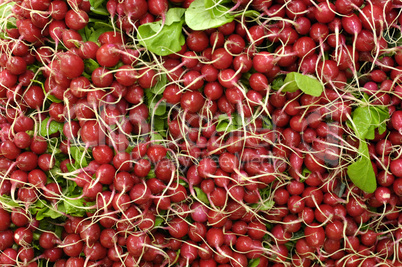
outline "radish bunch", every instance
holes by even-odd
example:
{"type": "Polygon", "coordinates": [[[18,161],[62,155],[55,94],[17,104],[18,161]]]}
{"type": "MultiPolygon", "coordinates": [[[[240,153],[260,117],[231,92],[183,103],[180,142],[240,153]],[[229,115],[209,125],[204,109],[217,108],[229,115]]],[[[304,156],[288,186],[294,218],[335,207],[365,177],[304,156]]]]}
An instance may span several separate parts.
{"type": "Polygon", "coordinates": [[[402,182],[402,100],[401,5],[399,1],[295,1],[127,0],[122,1],[54,0],[1,1],[0,87],[0,266],[7,266],[253,266],[362,266],[402,266],[401,230],[402,182]]]}

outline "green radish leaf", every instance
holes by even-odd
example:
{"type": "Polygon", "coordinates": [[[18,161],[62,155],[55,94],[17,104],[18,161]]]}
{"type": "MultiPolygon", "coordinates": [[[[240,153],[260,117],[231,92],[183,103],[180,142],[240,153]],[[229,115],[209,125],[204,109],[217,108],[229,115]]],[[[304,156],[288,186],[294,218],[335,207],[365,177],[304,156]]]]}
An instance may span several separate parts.
{"type": "Polygon", "coordinates": [[[186,188],[188,188],[188,183],[185,181],[181,179],[179,180],[179,184],[185,187],[186,188]]]}
{"type": "MultiPolygon", "coordinates": [[[[92,206],[96,203],[94,202],[86,202],[83,198],[80,198],[76,199],[64,199],[63,202],[65,210],[65,213],[70,215],[72,216],[76,216],[81,217],[86,216],[86,211],[88,211],[88,210],[83,208],[83,207],[92,206]]],[[[80,196],[74,195],[76,196],[72,196],[69,198],[75,198],[80,196]]]]}
{"type": "MultiPolygon", "coordinates": [[[[16,18],[12,16],[13,14],[12,7],[17,3],[14,1],[0,1],[2,2],[0,5],[0,15],[2,18],[6,18],[7,23],[5,23],[6,29],[15,28],[16,28],[16,18]]],[[[4,27],[0,27],[3,29],[4,29],[4,27]]]]}
{"type": "Polygon", "coordinates": [[[41,75],[42,75],[42,71],[38,70],[41,68],[41,65],[38,63],[35,64],[27,66],[27,69],[33,71],[34,73],[38,72],[38,76],[41,75]]]}
{"type": "Polygon", "coordinates": [[[138,31],[137,38],[139,39],[139,43],[152,52],[160,56],[164,56],[180,51],[185,42],[185,38],[182,32],[182,26],[184,22],[183,16],[185,11],[185,8],[170,8],[166,14],[166,18],[164,26],[162,25],[162,21],[158,21],[141,25],[138,27],[138,31]]]}
{"type": "Polygon", "coordinates": [[[372,110],[373,108],[377,114],[378,112],[378,128],[379,134],[380,134],[384,133],[387,129],[386,121],[390,118],[389,112],[387,107],[373,106],[371,106],[372,110]]]}
{"type": "MultiPolygon", "coordinates": [[[[41,259],[40,261],[39,259],[38,267],[45,267],[46,266],[47,267],[48,265],[48,261],[43,259],[41,259]]],[[[38,247],[38,251],[39,250],[42,248],[38,247]]]]}
{"type": "MultiPolygon", "coordinates": [[[[387,41],[388,45],[388,47],[393,47],[402,45],[401,31],[399,29],[393,28],[392,29],[385,31],[383,35],[384,39],[387,41]]],[[[394,56],[391,54],[386,54],[382,56],[394,56]]]]}
{"type": "Polygon", "coordinates": [[[161,97],[157,96],[156,96],[151,99],[150,100],[149,105],[149,109],[150,113],[157,116],[161,116],[165,114],[167,109],[166,108],[166,102],[162,101],[160,101],[161,97]],[[156,106],[157,104],[158,104],[157,108],[156,106]],[[154,108],[156,107],[156,109],[154,108]]]}
{"type": "Polygon", "coordinates": [[[92,28],[89,28],[88,25],[84,28],[86,39],[88,40],[93,32],[92,28]]]}
{"type": "Polygon", "coordinates": [[[270,186],[267,187],[262,189],[259,189],[260,194],[263,200],[264,199],[268,199],[272,194],[271,190],[272,192],[272,190],[270,186]]]}
{"type": "Polygon", "coordinates": [[[352,116],[352,118],[354,126],[354,130],[357,135],[359,139],[365,139],[371,125],[372,118],[371,118],[369,110],[370,110],[369,106],[365,106],[367,107],[359,107],[354,110],[352,116]]]}
{"type": "Polygon", "coordinates": [[[232,116],[232,120],[234,124],[236,127],[237,128],[241,127],[243,126],[243,122],[241,116],[237,113],[233,113],[232,116]]]}
{"type": "Polygon", "coordinates": [[[66,167],[68,171],[68,172],[72,172],[77,169],[79,168],[77,168],[73,165],[69,163],[68,164],[67,162],[66,167]]]}
{"type": "Polygon", "coordinates": [[[90,11],[94,13],[95,14],[103,16],[108,16],[110,15],[106,8],[102,6],[97,6],[99,7],[95,8],[91,6],[91,7],[90,11]]]}
{"type": "Polygon", "coordinates": [[[88,41],[88,38],[86,34],[86,26],[85,28],[78,30],[78,32],[81,36],[82,37],[82,41],[84,42],[88,41]]]}
{"type": "Polygon", "coordinates": [[[273,129],[273,125],[271,121],[268,117],[264,116],[262,118],[263,124],[263,128],[266,129],[271,129],[271,130],[273,129]]]}
{"type": "Polygon", "coordinates": [[[37,220],[41,220],[46,217],[42,214],[46,213],[49,209],[48,204],[44,201],[40,199],[33,203],[31,204],[29,208],[30,213],[36,216],[37,220]]]}
{"type": "MultiPolygon", "coordinates": [[[[216,127],[216,131],[218,132],[231,131],[236,129],[235,125],[234,124],[230,122],[229,116],[226,114],[221,114],[223,115],[219,115],[218,119],[218,123],[216,127]]],[[[233,123],[233,120],[232,121],[233,123]]]]}
{"type": "Polygon", "coordinates": [[[370,158],[367,142],[360,140],[359,150],[360,158],[356,161],[350,165],[349,165],[347,169],[347,173],[352,182],[359,188],[364,191],[368,193],[373,193],[377,187],[375,174],[372,165],[370,158]]]}
{"type": "Polygon", "coordinates": [[[375,137],[375,128],[374,126],[370,126],[367,132],[365,137],[366,139],[373,140],[375,137]]]}
{"type": "Polygon", "coordinates": [[[46,136],[51,135],[58,132],[63,133],[63,128],[64,124],[53,120],[50,123],[48,127],[48,124],[49,118],[47,118],[41,122],[40,127],[40,135],[42,136],[46,136]]]}
{"type": "Polygon", "coordinates": [[[160,133],[154,132],[155,133],[151,133],[151,141],[160,141],[164,140],[164,138],[160,133]]]}
{"type": "Polygon", "coordinates": [[[204,0],[204,4],[205,8],[212,8],[220,5],[227,4],[231,3],[231,0],[217,0],[219,1],[211,0],[204,0]]]}
{"type": "Polygon", "coordinates": [[[60,173],[62,173],[60,168],[58,167],[53,167],[53,168],[49,170],[49,176],[55,178],[60,177],[60,173]]]}
{"type": "Polygon", "coordinates": [[[355,133],[356,133],[359,139],[370,139],[370,140],[374,139],[375,133],[375,129],[378,128],[380,134],[386,130],[386,122],[389,118],[389,113],[387,107],[369,106],[362,106],[357,108],[353,111],[352,118],[354,126],[355,133]]]}
{"type": "Polygon", "coordinates": [[[320,96],[323,91],[324,88],[320,81],[319,81],[315,78],[311,76],[305,75],[295,72],[287,73],[284,83],[289,83],[284,87],[283,91],[286,92],[294,92],[298,89],[309,95],[316,96],[320,96]]]}
{"type": "Polygon", "coordinates": [[[155,218],[155,222],[154,227],[159,227],[157,226],[163,225],[161,224],[165,221],[164,220],[162,217],[158,216],[155,218]]]}
{"type": "Polygon", "coordinates": [[[96,20],[94,21],[93,22],[93,27],[94,29],[105,28],[109,28],[109,31],[113,31],[116,30],[117,32],[117,34],[120,34],[120,30],[118,28],[114,28],[111,24],[107,23],[106,23],[102,20],[96,20]]]}
{"type": "Polygon", "coordinates": [[[225,121],[221,121],[217,124],[216,129],[217,132],[225,132],[225,131],[229,132],[235,130],[236,130],[236,128],[233,124],[228,121],[224,120],[225,121]]]}
{"type": "Polygon", "coordinates": [[[106,0],[89,0],[90,4],[92,8],[97,8],[102,5],[105,1],[106,0]]]}
{"type": "Polygon", "coordinates": [[[252,204],[251,206],[253,209],[257,209],[263,211],[270,210],[275,204],[276,203],[272,200],[268,200],[261,203],[262,202],[252,204]]]}
{"type": "MultiPolygon", "coordinates": [[[[53,208],[50,208],[46,207],[46,208],[39,210],[38,211],[36,214],[36,219],[40,221],[46,218],[56,219],[63,216],[64,215],[53,208]]],[[[33,214],[35,214],[34,212],[33,214]]]]}
{"type": "Polygon", "coordinates": [[[275,204],[275,201],[271,200],[267,201],[265,201],[261,207],[260,210],[268,210],[272,208],[275,204]]]}
{"type": "Polygon", "coordinates": [[[165,123],[165,119],[164,119],[159,116],[155,116],[153,119],[153,121],[152,130],[160,134],[161,136],[166,137],[166,130],[165,123]]]}
{"type": "Polygon", "coordinates": [[[225,113],[226,114],[222,114],[218,116],[218,122],[221,121],[225,120],[229,120],[229,116],[225,113]]]}
{"type": "Polygon", "coordinates": [[[212,28],[216,28],[233,21],[234,17],[227,13],[229,9],[220,5],[219,8],[207,9],[204,4],[204,0],[196,0],[191,3],[189,7],[185,13],[185,21],[188,27],[195,31],[204,30],[212,28]],[[215,15],[214,17],[211,15],[215,15]]]}
{"type": "Polygon", "coordinates": [[[154,125],[153,129],[157,131],[164,131],[165,129],[165,120],[159,116],[154,118],[154,125]]]}
{"type": "MultiPolygon", "coordinates": [[[[367,144],[365,139],[374,139],[375,135],[375,129],[378,128],[379,133],[383,133],[386,129],[386,122],[389,118],[389,113],[387,107],[372,106],[369,105],[357,107],[353,112],[352,117],[353,124],[349,122],[349,124],[352,124],[355,132],[360,142],[359,148],[358,150],[360,158],[350,165],[347,170],[347,173],[352,182],[359,188],[365,192],[372,193],[377,189],[376,180],[369,153],[367,144]]],[[[367,101],[367,95],[363,99],[367,101]]]]}
{"type": "Polygon", "coordinates": [[[275,78],[271,84],[271,88],[275,90],[279,90],[284,84],[284,76],[277,76],[279,77],[275,78]]]}
{"type": "Polygon", "coordinates": [[[197,198],[204,203],[208,205],[210,204],[207,196],[205,192],[203,192],[200,188],[196,187],[194,187],[194,189],[196,193],[197,198]]]}
{"type": "Polygon", "coordinates": [[[84,147],[78,147],[72,146],[71,145],[70,150],[71,155],[76,162],[75,161],[75,166],[78,168],[80,168],[88,166],[88,164],[84,153],[85,149],[84,147]]]}
{"type": "Polygon", "coordinates": [[[99,67],[100,67],[100,66],[97,61],[96,61],[92,59],[86,59],[84,60],[85,66],[85,72],[89,74],[92,74],[93,71],[99,67]]]}
{"type": "Polygon", "coordinates": [[[295,76],[296,72],[292,72],[287,74],[284,80],[284,84],[286,84],[286,85],[282,91],[287,92],[294,92],[298,90],[299,89],[297,85],[295,76]]]}
{"type": "Polygon", "coordinates": [[[248,266],[251,267],[256,267],[258,266],[260,262],[260,258],[253,258],[255,259],[251,259],[249,262],[248,266]]]}
{"type": "Polygon", "coordinates": [[[181,249],[177,249],[179,250],[176,252],[176,258],[171,262],[175,263],[179,261],[178,260],[181,254],[181,249]]]}
{"type": "Polygon", "coordinates": [[[227,14],[229,10],[230,9],[225,6],[223,6],[223,4],[227,4],[232,2],[228,0],[217,0],[219,1],[211,0],[204,0],[204,6],[208,11],[210,14],[212,18],[220,17],[225,15],[226,12],[227,14]]]}
{"type": "Polygon", "coordinates": [[[166,74],[162,74],[161,76],[160,74],[158,81],[154,87],[150,88],[150,90],[153,94],[158,95],[163,94],[165,88],[167,83],[167,78],[166,74]]]}
{"type": "Polygon", "coordinates": [[[64,101],[57,98],[53,95],[49,94],[46,93],[46,95],[47,99],[48,99],[52,102],[56,103],[60,103],[64,101]]]}
{"type": "Polygon", "coordinates": [[[302,175],[306,177],[307,175],[313,173],[306,167],[304,167],[302,171],[302,175]]]}
{"type": "Polygon", "coordinates": [[[166,14],[165,26],[166,25],[171,25],[176,22],[182,22],[183,20],[183,16],[185,12],[185,9],[183,8],[170,8],[166,14]]]}
{"type": "Polygon", "coordinates": [[[66,196],[70,196],[82,193],[82,188],[78,187],[78,186],[75,181],[67,180],[67,184],[63,189],[63,194],[66,196]]]}
{"type": "Polygon", "coordinates": [[[246,11],[235,15],[235,17],[251,17],[258,18],[261,14],[258,12],[254,10],[246,10],[246,11]]]}
{"type": "Polygon", "coordinates": [[[11,196],[7,195],[3,195],[1,196],[0,197],[0,202],[2,206],[1,207],[6,209],[17,208],[15,207],[20,207],[21,205],[12,199],[11,196]]]}
{"type": "MultiPolygon", "coordinates": [[[[62,238],[63,230],[64,232],[64,227],[57,225],[56,224],[54,231],[54,232],[56,235],[57,236],[61,239],[62,238]]],[[[42,229],[41,227],[40,229],[42,229]]]]}
{"type": "Polygon", "coordinates": [[[147,175],[146,178],[147,179],[155,178],[156,177],[154,168],[152,168],[147,175]]]}
{"type": "MultiPolygon", "coordinates": [[[[94,20],[90,19],[90,21],[87,26],[82,29],[78,31],[83,39],[83,41],[91,41],[97,43],[99,37],[102,33],[107,32],[113,31],[115,30],[110,24],[106,23],[101,20],[94,20]]],[[[114,34],[118,34],[120,35],[119,31],[117,30],[118,31],[114,34]]]]}

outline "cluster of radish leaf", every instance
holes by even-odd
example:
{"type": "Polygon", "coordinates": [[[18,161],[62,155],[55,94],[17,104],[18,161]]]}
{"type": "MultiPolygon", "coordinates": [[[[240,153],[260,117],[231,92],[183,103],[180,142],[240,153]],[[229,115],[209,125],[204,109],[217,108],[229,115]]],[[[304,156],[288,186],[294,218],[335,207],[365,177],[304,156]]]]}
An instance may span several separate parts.
{"type": "Polygon", "coordinates": [[[182,27],[184,23],[184,18],[185,8],[170,8],[166,14],[166,19],[164,23],[160,20],[155,22],[149,23],[144,24],[138,27],[137,37],[141,45],[145,47],[150,51],[160,56],[164,56],[180,51],[182,46],[185,42],[185,38],[182,32],[182,27]]]}
{"type": "Polygon", "coordinates": [[[322,83],[314,77],[309,75],[305,75],[295,72],[289,72],[285,77],[281,76],[275,79],[271,85],[272,89],[276,90],[280,90],[283,92],[294,92],[299,89],[306,94],[318,97],[323,91],[324,87],[322,83]]]}
{"type": "MultiPolygon", "coordinates": [[[[16,28],[16,19],[13,15],[12,9],[16,2],[14,1],[1,1],[0,8],[0,16],[3,18],[7,18],[5,25],[0,25],[1,30],[2,29],[6,28],[7,29],[16,28]]],[[[4,31],[0,31],[2,32],[3,35],[4,33],[4,31]]]]}
{"type": "Polygon", "coordinates": [[[259,192],[261,196],[262,201],[257,203],[251,204],[250,207],[254,209],[262,211],[266,211],[271,209],[274,207],[275,203],[276,202],[269,197],[272,196],[272,189],[270,186],[262,189],[259,189],[259,192]]]}
{"type": "Polygon", "coordinates": [[[191,3],[185,14],[185,20],[188,27],[194,30],[205,30],[211,28],[216,28],[225,24],[233,21],[235,17],[229,13],[229,8],[223,5],[232,2],[229,0],[221,0],[217,2],[213,0],[196,0],[191,3]]]}
{"type": "MultiPolygon", "coordinates": [[[[82,207],[89,206],[93,206],[96,202],[87,202],[82,198],[72,199],[68,199],[78,197],[81,192],[78,192],[81,190],[72,190],[73,194],[69,194],[68,198],[61,199],[54,205],[47,201],[39,198],[36,202],[30,204],[28,209],[31,214],[35,215],[35,217],[39,222],[47,218],[55,219],[60,218],[66,215],[82,217],[86,215],[86,210],[82,207]]],[[[0,201],[5,208],[11,210],[15,208],[21,207],[21,204],[14,201],[9,195],[4,195],[0,197],[0,201]]],[[[67,190],[71,190],[69,186],[67,190]]]]}
{"type": "MultiPolygon", "coordinates": [[[[230,114],[230,116],[226,114],[222,114],[218,116],[217,120],[216,131],[219,132],[229,132],[243,129],[244,126],[243,121],[241,117],[238,113],[234,112],[234,113],[230,114]]],[[[263,128],[266,129],[272,129],[272,123],[266,116],[262,117],[263,123],[263,128]]]]}
{"type": "MultiPolygon", "coordinates": [[[[90,19],[88,24],[82,29],[78,31],[80,34],[82,38],[83,42],[90,41],[94,42],[98,42],[98,38],[102,33],[107,32],[113,30],[113,27],[109,24],[99,20],[95,19],[90,19]]],[[[121,33],[117,32],[115,33],[121,35],[119,34],[121,33]]]]}
{"type": "Polygon", "coordinates": [[[152,132],[151,135],[151,140],[163,140],[166,136],[166,130],[168,127],[167,122],[168,108],[168,104],[164,101],[162,101],[162,95],[167,84],[167,78],[166,74],[160,74],[156,85],[148,89],[144,90],[145,96],[145,100],[149,110],[149,114],[151,114],[150,120],[152,132]]]}
{"type": "MultiPolygon", "coordinates": [[[[213,0],[194,0],[187,9],[174,7],[169,9],[166,14],[166,18],[164,22],[160,20],[153,22],[144,24],[138,27],[137,38],[140,44],[150,51],[161,56],[165,56],[180,51],[185,42],[185,37],[182,29],[184,24],[193,30],[200,31],[212,28],[216,28],[233,21],[237,15],[231,13],[229,8],[224,5],[232,2],[229,0],[221,0],[217,2],[213,0]]],[[[250,17],[257,17],[260,13],[250,10],[238,15],[250,17]]]]}
{"type": "Polygon", "coordinates": [[[210,205],[210,203],[208,199],[207,195],[204,191],[203,192],[201,188],[197,187],[193,187],[198,200],[199,200],[206,204],[206,205],[210,205]]]}
{"type": "Polygon", "coordinates": [[[230,117],[226,114],[222,114],[218,116],[218,119],[216,129],[217,132],[228,132],[239,129],[241,128],[243,124],[240,115],[236,113],[232,113],[230,117]]]}
{"type": "Polygon", "coordinates": [[[61,134],[63,134],[63,128],[64,124],[53,120],[49,123],[49,119],[50,119],[49,117],[40,122],[40,127],[39,132],[41,136],[45,136],[43,137],[49,136],[58,132],[61,134]]]}
{"type": "MultiPolygon", "coordinates": [[[[49,182],[54,182],[54,178],[63,191],[63,197],[57,202],[57,206],[54,206],[39,199],[35,204],[40,207],[38,213],[32,212],[32,214],[36,214],[36,219],[39,220],[49,217],[53,218],[58,218],[64,216],[64,214],[83,217],[86,213],[85,207],[92,206],[96,203],[94,202],[88,202],[82,197],[82,188],[77,186],[75,182],[60,176],[60,162],[66,157],[64,156],[55,155],[56,162],[54,167],[51,170],[53,179],[49,178],[49,182]],[[45,203],[37,203],[39,202],[43,202],[45,203]]],[[[70,151],[71,157],[75,160],[75,164],[67,164],[67,168],[69,172],[88,166],[87,155],[84,147],[70,145],[70,151]]]]}
{"type": "MultiPolygon", "coordinates": [[[[60,162],[67,158],[61,153],[59,148],[58,148],[61,136],[48,139],[48,148],[47,153],[54,153],[55,164],[53,168],[47,172],[48,183],[55,182],[58,184],[63,191],[63,197],[58,200],[56,200],[57,204],[53,204],[43,199],[38,199],[35,203],[30,204],[29,209],[30,213],[34,215],[36,219],[40,221],[47,218],[55,219],[60,218],[66,215],[85,217],[86,211],[85,207],[92,206],[96,203],[94,202],[88,202],[82,197],[82,188],[78,187],[76,183],[61,176],[60,162]]],[[[70,148],[71,157],[75,160],[75,164],[67,164],[67,168],[69,172],[88,166],[85,149],[84,147],[71,145],[70,148]]],[[[47,130],[44,128],[47,124],[49,118],[46,118],[40,125],[39,133],[44,137],[62,130],[61,124],[54,121],[51,122],[47,130]],[[51,126],[53,122],[55,125],[51,126]]],[[[9,207],[18,207],[21,205],[15,201],[9,196],[5,195],[0,197],[0,201],[9,207]]]]}
{"type": "MultiPolygon", "coordinates": [[[[352,112],[352,121],[348,123],[354,130],[356,135],[360,142],[358,150],[359,158],[354,162],[348,166],[347,173],[352,182],[359,188],[364,191],[369,193],[373,193],[377,187],[375,174],[373,168],[370,158],[369,151],[366,139],[371,140],[375,139],[375,129],[378,129],[378,133],[381,134],[386,131],[386,122],[389,118],[388,107],[374,106],[367,103],[358,107],[352,112]]],[[[367,96],[363,99],[366,100],[367,96]]]]}
{"type": "Polygon", "coordinates": [[[86,210],[82,208],[86,205],[91,206],[95,204],[95,202],[86,202],[83,198],[73,199],[64,198],[58,202],[57,206],[53,206],[45,200],[39,199],[31,206],[30,210],[31,214],[36,214],[36,219],[40,221],[46,218],[56,219],[62,217],[66,214],[72,216],[82,217],[86,215],[86,210]]]}
{"type": "Polygon", "coordinates": [[[95,14],[97,15],[104,16],[109,16],[109,13],[106,8],[107,0],[89,0],[91,7],[90,11],[95,14]]]}

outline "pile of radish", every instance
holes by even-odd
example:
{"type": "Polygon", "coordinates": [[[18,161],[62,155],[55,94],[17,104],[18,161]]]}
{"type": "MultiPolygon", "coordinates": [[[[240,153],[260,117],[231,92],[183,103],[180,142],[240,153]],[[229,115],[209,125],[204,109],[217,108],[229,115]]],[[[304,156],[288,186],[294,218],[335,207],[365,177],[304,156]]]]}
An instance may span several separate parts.
{"type": "Polygon", "coordinates": [[[402,266],[402,1],[395,0],[96,0],[0,0],[0,266],[43,266],[67,267],[78,266],[154,266],[245,267],[332,266],[341,267],[402,266]]]}

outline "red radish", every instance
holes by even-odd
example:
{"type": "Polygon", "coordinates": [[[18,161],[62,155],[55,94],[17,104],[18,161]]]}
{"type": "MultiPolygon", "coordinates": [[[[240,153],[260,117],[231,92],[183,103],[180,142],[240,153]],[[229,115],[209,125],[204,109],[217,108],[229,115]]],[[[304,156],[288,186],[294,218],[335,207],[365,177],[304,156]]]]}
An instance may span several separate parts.
{"type": "Polygon", "coordinates": [[[85,11],[81,10],[77,9],[79,10],[68,10],[65,16],[65,20],[66,24],[69,28],[77,31],[82,29],[87,25],[89,21],[89,17],[87,13],[85,11]]]}
{"type": "Polygon", "coordinates": [[[116,65],[120,60],[120,54],[116,45],[114,44],[103,44],[96,52],[96,59],[101,66],[106,67],[112,67],[116,65]]]}
{"type": "Polygon", "coordinates": [[[164,24],[166,17],[166,13],[168,9],[168,1],[166,0],[150,0],[148,3],[148,7],[149,11],[152,15],[159,16],[162,18],[162,24],[164,24]]]}
{"type": "Polygon", "coordinates": [[[229,68],[232,63],[233,59],[233,57],[223,48],[217,48],[212,55],[213,66],[218,69],[225,69],[229,68]]]}
{"type": "Polygon", "coordinates": [[[78,56],[73,54],[68,53],[64,53],[59,55],[60,60],[61,72],[67,77],[71,79],[76,78],[80,76],[84,70],[84,63],[82,59],[78,56]]]}
{"type": "Polygon", "coordinates": [[[142,0],[128,0],[124,1],[124,9],[128,16],[129,16],[134,20],[140,19],[146,13],[148,9],[148,5],[146,1],[142,0]]]}
{"type": "Polygon", "coordinates": [[[253,65],[254,69],[258,71],[258,72],[265,73],[269,72],[273,67],[274,66],[274,62],[273,55],[268,52],[260,52],[253,57],[253,65]]]}
{"type": "Polygon", "coordinates": [[[390,169],[393,175],[399,178],[400,177],[402,177],[402,159],[394,159],[396,160],[392,160],[390,165],[390,169]]]}

